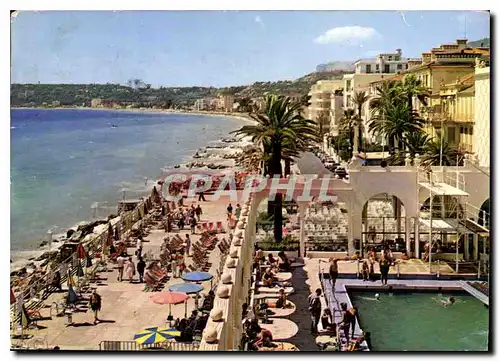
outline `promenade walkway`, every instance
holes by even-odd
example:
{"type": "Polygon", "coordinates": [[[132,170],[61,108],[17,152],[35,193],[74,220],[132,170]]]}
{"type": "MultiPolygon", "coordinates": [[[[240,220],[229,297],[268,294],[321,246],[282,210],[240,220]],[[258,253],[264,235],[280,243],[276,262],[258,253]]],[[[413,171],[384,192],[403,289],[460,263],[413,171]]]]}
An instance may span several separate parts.
{"type": "MultiPolygon", "coordinates": [[[[101,341],[132,341],[135,333],[142,329],[150,327],[165,327],[169,310],[167,305],[154,304],[150,299],[152,292],[143,292],[144,284],[138,283],[136,274],[134,283],[117,281],[117,269],[109,263],[107,272],[100,274],[102,280],[97,286],[97,291],[102,297],[102,307],[99,317],[103,321],[94,326],[92,311],[73,313],[73,325],[68,326],[66,317],[50,316],[50,308],[43,308],[39,311],[44,319],[37,322],[40,329],[25,331],[38,339],[44,339],[50,348],[57,346],[64,350],[97,350],[101,341]]],[[[225,225],[227,200],[222,198],[218,201],[201,202],[203,213],[201,221],[222,221],[225,225]]],[[[166,234],[163,229],[153,229],[149,235],[144,238],[143,253],[150,251],[157,252],[166,234]]],[[[217,247],[209,255],[211,266],[210,273],[214,274],[219,264],[219,251],[217,247]]],[[[64,283],[63,292],[51,294],[44,304],[49,305],[67,296],[67,287],[64,283]]],[[[172,315],[176,318],[184,316],[185,306],[181,304],[172,306],[172,315]]],[[[165,285],[165,290],[172,284],[183,283],[182,278],[172,279],[165,285]]],[[[192,297],[187,304],[188,317],[194,308],[194,301],[192,297]]],[[[205,289],[202,293],[208,292],[210,288],[210,282],[201,283],[205,289]]],[[[182,238],[191,231],[187,229],[179,233],[182,238]]],[[[191,235],[193,243],[199,239],[200,235],[191,235]]],[[[133,256],[135,249],[129,249],[128,254],[133,256]]],[[[218,238],[227,237],[227,234],[220,234],[218,238]]],[[[132,260],[137,263],[135,255],[132,260]]],[[[191,201],[184,204],[190,205],[191,201]]]]}

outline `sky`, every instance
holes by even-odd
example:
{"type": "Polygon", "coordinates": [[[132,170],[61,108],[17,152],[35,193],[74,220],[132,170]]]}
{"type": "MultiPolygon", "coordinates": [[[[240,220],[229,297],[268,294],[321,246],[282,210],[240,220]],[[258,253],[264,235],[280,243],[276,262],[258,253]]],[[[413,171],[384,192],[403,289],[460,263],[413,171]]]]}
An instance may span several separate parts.
{"type": "Polygon", "coordinates": [[[126,84],[128,79],[137,78],[154,86],[212,86],[216,87],[244,85],[259,81],[292,80],[314,71],[318,64],[334,61],[352,61],[401,48],[405,57],[420,57],[421,53],[445,43],[454,43],[456,39],[467,37],[471,41],[491,36],[489,13],[475,11],[219,11],[44,11],[40,12],[21,12],[11,19],[11,83],[113,83],[126,84]]]}

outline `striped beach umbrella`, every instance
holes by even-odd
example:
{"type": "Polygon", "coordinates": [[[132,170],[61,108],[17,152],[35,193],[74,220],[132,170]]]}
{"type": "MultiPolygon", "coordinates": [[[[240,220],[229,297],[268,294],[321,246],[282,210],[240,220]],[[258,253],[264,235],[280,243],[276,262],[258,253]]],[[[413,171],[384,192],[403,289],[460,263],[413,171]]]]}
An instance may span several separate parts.
{"type": "Polygon", "coordinates": [[[147,345],[151,344],[160,343],[166,341],[166,340],[175,338],[176,336],[180,336],[181,332],[173,328],[168,329],[164,328],[152,327],[154,328],[148,328],[140,331],[134,336],[134,340],[139,344],[147,345]]]}
{"type": "Polygon", "coordinates": [[[82,265],[80,261],[78,261],[76,274],[78,278],[79,277],[83,277],[84,275],[84,273],[82,265]]]}
{"type": "Polygon", "coordinates": [[[80,259],[85,259],[87,255],[87,254],[83,245],[81,244],[83,243],[79,243],[76,250],[77,258],[80,259]]]}
{"type": "Polygon", "coordinates": [[[76,303],[76,302],[78,298],[76,293],[74,290],[72,285],[70,284],[68,287],[68,292],[66,300],[68,304],[72,304],[76,303]]]}

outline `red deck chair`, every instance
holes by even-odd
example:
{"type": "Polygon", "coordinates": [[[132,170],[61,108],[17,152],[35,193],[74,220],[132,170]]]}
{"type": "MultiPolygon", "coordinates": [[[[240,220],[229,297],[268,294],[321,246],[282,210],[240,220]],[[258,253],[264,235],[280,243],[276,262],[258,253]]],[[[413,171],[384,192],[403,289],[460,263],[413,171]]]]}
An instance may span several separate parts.
{"type": "Polygon", "coordinates": [[[222,223],[222,221],[217,221],[216,225],[216,229],[218,233],[219,231],[221,234],[224,230],[222,223]]]}

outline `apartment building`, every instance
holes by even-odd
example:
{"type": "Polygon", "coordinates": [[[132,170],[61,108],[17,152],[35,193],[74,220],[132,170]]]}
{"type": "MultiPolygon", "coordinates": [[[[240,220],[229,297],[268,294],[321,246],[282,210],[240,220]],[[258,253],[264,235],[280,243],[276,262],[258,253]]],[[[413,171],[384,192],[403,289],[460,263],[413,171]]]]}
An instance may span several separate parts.
{"type": "Polygon", "coordinates": [[[361,59],[357,60],[354,64],[355,70],[355,74],[393,74],[404,71],[408,69],[408,64],[407,59],[403,58],[401,49],[397,49],[395,53],[386,53],[378,54],[375,58],[361,59]]]}
{"type": "Polygon", "coordinates": [[[477,62],[475,69],[475,93],[474,126],[473,135],[472,133],[473,152],[478,158],[480,167],[490,167],[490,84],[490,67],[485,65],[488,63],[477,62]]]}
{"type": "Polygon", "coordinates": [[[331,96],[333,92],[343,89],[344,81],[340,79],[338,80],[322,80],[313,85],[308,95],[310,96],[310,103],[308,109],[308,119],[312,120],[317,121],[320,115],[324,114],[328,117],[330,116],[331,104],[331,96]]]}
{"type": "Polygon", "coordinates": [[[234,96],[231,94],[222,94],[220,95],[219,96],[219,101],[218,108],[222,111],[227,112],[231,112],[233,111],[234,101],[234,96]]]}

